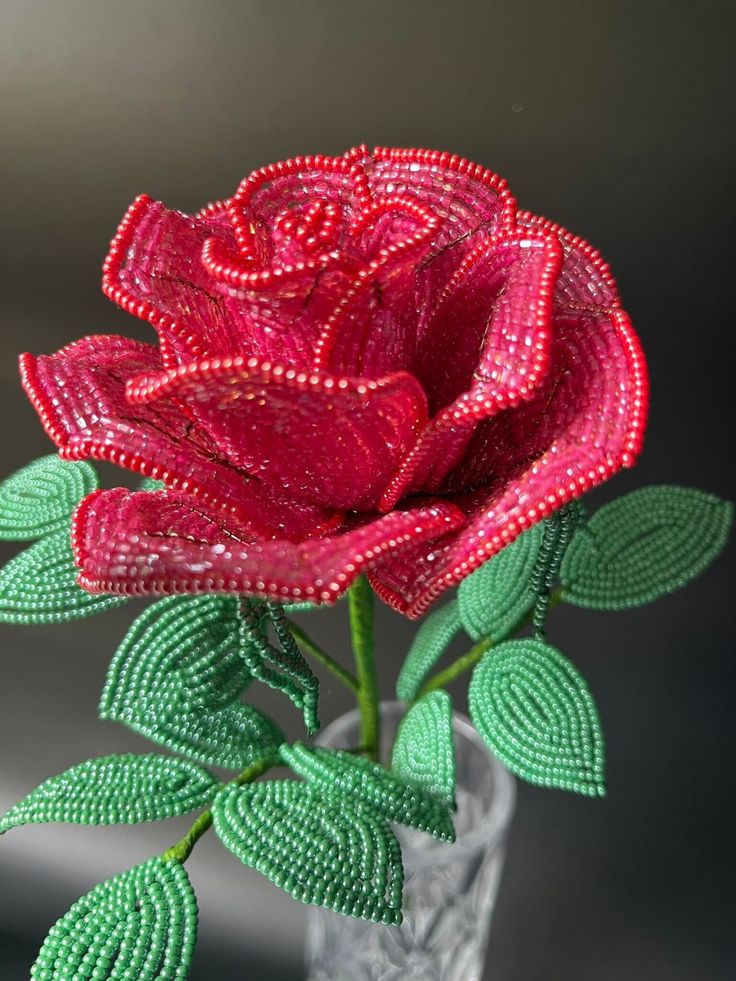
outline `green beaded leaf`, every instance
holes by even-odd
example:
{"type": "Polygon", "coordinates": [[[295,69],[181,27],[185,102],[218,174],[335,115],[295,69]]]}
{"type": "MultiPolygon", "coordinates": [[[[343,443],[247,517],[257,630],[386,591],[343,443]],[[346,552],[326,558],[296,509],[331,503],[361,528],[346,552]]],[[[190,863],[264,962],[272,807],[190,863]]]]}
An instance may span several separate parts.
{"type": "Polygon", "coordinates": [[[127,602],[127,597],[92,594],[78,586],[76,579],[78,571],[74,563],[68,526],[51,533],[27,548],[12,559],[0,570],[0,622],[25,625],[58,623],[86,618],[127,602]]]}
{"type": "Polygon", "coordinates": [[[447,841],[455,841],[455,834],[447,801],[433,794],[419,783],[411,782],[366,758],[342,751],[308,747],[300,743],[282,745],[279,752],[282,759],[293,771],[309,781],[323,799],[333,800],[339,805],[340,801],[349,800],[356,806],[369,808],[387,820],[411,827],[447,841]]]}
{"type": "Polygon", "coordinates": [[[242,657],[236,598],[217,594],[169,597],[150,606],[132,625],[111,663],[99,708],[99,717],[122,723],[165,747],[200,762],[239,770],[276,751],[284,736],[273,721],[239,698],[252,678],[242,657]]]}
{"type": "Polygon", "coordinates": [[[98,885],[75,903],[51,929],[31,970],[31,981],[73,981],[90,978],[144,981],[180,981],[188,976],[197,932],[197,903],[186,872],[180,863],[156,857],[98,885]]]}
{"type": "Polygon", "coordinates": [[[701,573],[715,558],[725,545],[731,528],[733,504],[701,490],[669,485],[657,485],[638,489],[600,508],[573,539],[562,565],[563,600],[576,605],[599,609],[618,610],[643,605],[679,588],[701,573]]]}
{"type": "Polygon", "coordinates": [[[177,758],[152,753],[141,755],[111,755],[89,760],[45,781],[0,819],[0,833],[19,826],[32,823],[62,822],[89,825],[128,824],[158,820],[184,814],[208,804],[221,784],[217,779],[197,765],[177,758]]]}
{"type": "Polygon", "coordinates": [[[405,701],[411,701],[416,697],[429,673],[444,653],[451,641],[462,628],[458,600],[452,600],[429,614],[421,624],[408,651],[397,680],[396,691],[398,698],[405,701]]]}
{"type": "Polygon", "coordinates": [[[488,746],[510,770],[526,781],[546,787],[555,787],[591,796],[605,796],[603,737],[595,704],[585,681],[569,660],[553,647],[538,639],[524,638],[506,642],[488,651],[475,668],[468,691],[470,712],[475,727],[488,746]]]}
{"type": "Polygon", "coordinates": [[[533,605],[536,599],[530,589],[530,581],[536,565],[544,532],[544,523],[540,522],[530,528],[460,583],[458,590],[459,612],[463,627],[474,641],[489,636],[496,640],[504,639],[533,605]]]}
{"type": "Polygon", "coordinates": [[[0,540],[29,540],[39,538],[63,527],[68,529],[70,517],[79,501],[98,486],[97,476],[93,468],[86,462],[64,462],[55,453],[38,459],[12,475],[0,484],[0,540]]]}
{"type": "Polygon", "coordinates": [[[241,654],[254,678],[278,691],[282,691],[303,714],[308,735],[314,735],[320,728],[318,714],[319,682],[301,653],[292,633],[282,605],[273,601],[260,602],[244,598],[240,604],[241,654]],[[270,623],[273,627],[279,646],[270,643],[267,630],[270,623]]]}
{"type": "Polygon", "coordinates": [[[400,847],[387,822],[371,810],[352,806],[348,798],[325,800],[305,781],[265,781],[241,787],[232,784],[218,796],[213,806],[214,827],[221,840],[243,863],[256,869],[298,901],[327,908],[343,914],[390,924],[400,924],[403,883],[403,870],[400,847]]]}
{"type": "Polygon", "coordinates": [[[394,744],[392,755],[392,769],[398,776],[423,788],[442,799],[451,807],[455,809],[456,764],[452,722],[452,703],[449,695],[445,691],[437,690],[429,693],[412,707],[401,722],[394,744]]]}

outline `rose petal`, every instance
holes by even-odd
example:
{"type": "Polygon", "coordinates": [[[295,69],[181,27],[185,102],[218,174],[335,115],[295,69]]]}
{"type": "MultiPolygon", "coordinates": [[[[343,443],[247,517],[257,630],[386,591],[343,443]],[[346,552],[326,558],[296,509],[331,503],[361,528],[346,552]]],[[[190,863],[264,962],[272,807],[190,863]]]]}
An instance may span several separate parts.
{"type": "Polygon", "coordinates": [[[210,279],[210,288],[246,312],[249,333],[248,342],[227,351],[231,354],[239,351],[293,366],[310,367],[314,361],[316,348],[323,328],[355,282],[355,259],[335,252],[318,260],[282,267],[255,267],[242,265],[242,258],[231,244],[212,238],[205,242],[202,252],[203,265],[210,279]]]}
{"type": "Polygon", "coordinates": [[[162,480],[169,487],[182,490],[220,510],[227,518],[264,536],[301,537],[318,529],[334,526],[336,516],[320,508],[294,503],[286,496],[236,471],[219,453],[211,438],[168,399],[161,399],[152,405],[132,406],[125,397],[125,382],[131,375],[161,370],[160,354],[153,346],[115,335],[89,336],[50,356],[21,356],[21,380],[47,431],[66,459],[95,459],[109,461],[137,473],[162,480]]]}
{"type": "Polygon", "coordinates": [[[218,518],[179,493],[133,493],[120,488],[92,493],[78,507],[73,521],[72,540],[81,586],[91,591],[129,594],[222,591],[244,592],[264,596],[334,602],[364,568],[371,568],[385,553],[398,551],[411,543],[438,537],[465,522],[462,513],[449,504],[439,502],[378,518],[331,536],[295,544],[285,541],[239,541],[220,526],[218,518]]]}
{"type": "Polygon", "coordinates": [[[531,398],[547,369],[551,339],[550,322],[553,284],[563,256],[555,236],[510,233],[479,243],[450,280],[421,338],[414,370],[428,393],[431,409],[437,413],[396,476],[380,505],[389,510],[407,491],[425,488],[434,490],[459,460],[478,422],[531,398]]]}
{"type": "Polygon", "coordinates": [[[483,423],[477,430],[459,469],[449,477],[447,491],[493,476],[482,491],[452,499],[468,513],[469,525],[440,546],[411,549],[396,558],[390,556],[372,575],[384,599],[411,617],[419,616],[441,592],[461,580],[529,526],[606,479],[623,466],[631,466],[641,449],[648,405],[648,384],[643,352],[624,311],[591,309],[558,314],[555,319],[555,339],[549,376],[532,401],[483,423]]]}
{"type": "Polygon", "coordinates": [[[479,239],[512,227],[516,204],[505,180],[491,171],[458,156],[434,150],[377,147],[373,152],[373,160],[366,164],[370,189],[377,195],[394,194],[416,200],[441,220],[427,255],[417,268],[414,295],[421,325],[433,310],[439,295],[466,256],[475,246],[479,239]]]}
{"type": "Polygon", "coordinates": [[[298,157],[265,166],[253,172],[243,180],[229,204],[230,218],[236,229],[239,246],[246,254],[254,248],[268,248],[266,240],[277,216],[283,212],[306,205],[318,199],[339,206],[349,220],[354,218],[364,202],[362,167],[359,159],[365,152],[365,147],[358,147],[338,158],[321,155],[298,157]]]}
{"type": "Polygon", "coordinates": [[[230,241],[214,237],[203,244],[202,261],[214,287],[246,308],[256,344],[246,352],[293,366],[310,367],[321,330],[355,280],[360,263],[352,247],[349,229],[361,206],[362,172],[350,153],[342,157],[302,157],[269,165],[248,175],[227,205],[227,213],[233,234],[230,241]],[[305,239],[296,240],[296,226],[303,225],[316,206],[314,240],[309,246],[305,239]],[[329,211],[328,225],[321,229],[327,238],[320,238],[320,223],[329,211]]]}
{"type": "Polygon", "coordinates": [[[381,197],[394,195],[410,198],[427,207],[443,221],[433,244],[435,249],[441,249],[483,225],[494,231],[502,224],[507,224],[515,209],[515,203],[505,180],[489,170],[455,155],[434,150],[377,147],[373,151],[371,160],[366,163],[369,187],[376,196],[381,197]]]}
{"type": "Polygon", "coordinates": [[[402,372],[375,381],[335,377],[319,370],[307,373],[242,358],[205,360],[176,370],[134,380],[128,387],[128,397],[136,404],[171,397],[183,400],[229,460],[295,499],[333,507],[366,510],[371,509],[426,422],[426,400],[417,380],[402,372]]]}
{"type": "Polygon", "coordinates": [[[566,307],[572,305],[618,307],[620,303],[617,288],[609,266],[596,249],[580,237],[573,234],[548,219],[534,215],[527,211],[519,211],[516,216],[516,226],[535,232],[550,234],[557,238],[563,248],[563,264],[556,282],[554,301],[555,307],[566,307]]]}
{"type": "Polygon", "coordinates": [[[415,358],[418,324],[415,294],[416,267],[425,255],[439,224],[438,219],[428,210],[408,200],[397,197],[378,198],[366,205],[353,228],[355,250],[365,264],[322,330],[316,349],[315,366],[350,375],[378,378],[390,371],[409,369],[415,358]]]}
{"type": "Polygon", "coordinates": [[[204,241],[213,236],[223,243],[234,240],[231,229],[216,217],[191,217],[170,209],[142,194],[131,206],[121,222],[103,267],[103,290],[107,296],[127,311],[149,322],[159,333],[165,364],[177,364],[205,354],[230,353],[251,349],[255,340],[242,302],[219,293],[200,261],[204,241]]]}
{"type": "Polygon", "coordinates": [[[242,353],[299,364],[310,363],[320,328],[353,277],[337,270],[321,277],[319,289],[315,289],[315,272],[308,270],[302,275],[300,289],[276,277],[270,291],[239,289],[225,277],[214,275],[237,247],[230,223],[223,221],[221,212],[192,217],[169,209],[144,195],[135,200],[122,222],[105,263],[102,289],[125,310],[150,322],[159,334],[164,362],[169,368],[205,356],[242,353]]]}

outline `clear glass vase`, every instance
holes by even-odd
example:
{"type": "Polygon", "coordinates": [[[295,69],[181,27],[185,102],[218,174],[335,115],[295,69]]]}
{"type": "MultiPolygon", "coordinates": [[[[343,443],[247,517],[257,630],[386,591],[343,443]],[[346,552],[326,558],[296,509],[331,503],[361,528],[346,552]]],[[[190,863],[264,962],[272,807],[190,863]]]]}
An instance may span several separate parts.
{"type": "MultiPolygon", "coordinates": [[[[506,835],[516,799],[513,778],[485,747],[467,718],[455,713],[454,728],[457,759],[457,788],[458,810],[455,816],[457,840],[454,844],[440,842],[427,835],[399,827],[394,828],[401,842],[405,872],[404,919],[401,926],[387,926],[347,917],[314,906],[309,909],[307,940],[307,981],[481,981],[493,911],[504,859],[506,835]]],[[[358,714],[355,710],[334,721],[320,736],[319,744],[333,748],[349,748],[358,743],[358,714]]],[[[397,701],[382,704],[382,761],[390,758],[390,747],[406,707],[397,701]]]]}

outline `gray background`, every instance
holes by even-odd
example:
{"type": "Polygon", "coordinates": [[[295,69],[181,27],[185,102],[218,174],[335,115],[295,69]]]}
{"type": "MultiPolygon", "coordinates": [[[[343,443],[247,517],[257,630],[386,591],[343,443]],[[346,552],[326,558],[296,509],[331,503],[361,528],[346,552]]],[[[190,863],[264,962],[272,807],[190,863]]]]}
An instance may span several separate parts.
{"type": "MultiPolygon", "coordinates": [[[[0,385],[4,473],[51,449],[17,384],[14,361],[19,350],[49,351],[85,333],[117,331],[150,338],[149,328],[111,306],[99,292],[99,265],[116,224],[131,199],[142,190],[186,211],[228,194],[251,168],[297,153],[338,151],[360,142],[447,148],[488,165],[508,178],[522,205],[549,216],[593,241],[609,257],[652,364],[653,403],[647,449],[638,467],[598,493],[597,500],[649,482],[682,482],[731,496],[733,332],[733,19],[731,3],[431,2],[38,2],[0,3],[0,82],[2,94],[2,315],[0,385]]],[[[683,981],[734,978],[733,795],[733,553],[687,590],[649,609],[609,616],[564,609],[554,611],[550,635],[580,666],[596,694],[608,742],[609,797],[601,803],[521,786],[487,973],[497,981],[683,981]]],[[[0,806],[13,803],[41,779],[89,755],[144,748],[143,740],[96,718],[96,703],[107,662],[134,613],[131,606],[91,621],[54,628],[3,628],[0,698],[0,806]]],[[[49,924],[95,882],[169,845],[177,829],[149,825],[139,829],[32,828],[15,831],[0,842],[0,977],[22,979],[49,924]]],[[[190,862],[203,916],[194,979],[299,979],[304,910],[205,839],[190,862]]],[[[387,694],[414,627],[382,607],[377,635],[387,694]]],[[[346,657],[343,614],[314,614],[311,630],[340,657],[346,657]]],[[[297,734],[296,715],[265,692],[261,699],[297,734]]],[[[327,681],[323,713],[334,715],[347,704],[327,681]]]]}

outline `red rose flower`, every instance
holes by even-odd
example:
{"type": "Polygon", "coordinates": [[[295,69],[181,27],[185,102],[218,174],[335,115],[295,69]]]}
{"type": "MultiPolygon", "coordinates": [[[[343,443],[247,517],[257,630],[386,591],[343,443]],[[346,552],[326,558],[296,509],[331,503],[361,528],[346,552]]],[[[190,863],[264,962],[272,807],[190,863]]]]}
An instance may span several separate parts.
{"type": "Polygon", "coordinates": [[[476,164],[438,151],[358,148],[341,157],[304,157],[268,166],[248,176],[230,201],[214,203],[190,217],[143,196],[136,200],[121,225],[104,266],[104,290],[117,304],[154,325],[159,347],[116,336],[89,336],[50,356],[20,358],[23,385],[64,459],[101,458],[164,482],[164,491],[102,490],[84,499],[74,517],[73,542],[82,586],[92,591],[130,593],[231,591],[329,603],[364,569],[385,601],[412,617],[531,525],[635,460],[641,446],[648,404],[645,361],[606,264],[589,245],[550,222],[519,210],[504,181],[476,164]]]}

